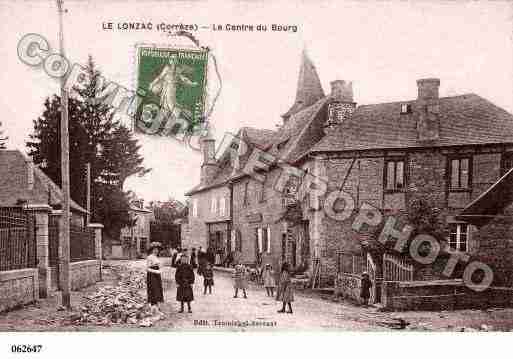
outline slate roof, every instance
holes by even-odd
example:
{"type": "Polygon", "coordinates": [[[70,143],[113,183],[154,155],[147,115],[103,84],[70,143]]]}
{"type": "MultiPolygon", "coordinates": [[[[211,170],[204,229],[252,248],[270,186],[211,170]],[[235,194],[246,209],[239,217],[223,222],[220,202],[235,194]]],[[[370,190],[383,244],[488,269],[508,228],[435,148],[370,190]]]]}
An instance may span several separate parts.
{"type": "Polygon", "coordinates": [[[325,96],[320,80],[315,67],[313,63],[308,56],[305,49],[303,50],[301,64],[298,79],[296,95],[294,102],[290,109],[284,114],[282,116],[286,121],[289,117],[306,108],[312,105],[325,96]]]}
{"type": "MultiPolygon", "coordinates": [[[[185,193],[185,195],[191,195],[198,192],[224,185],[231,179],[239,177],[242,171],[234,173],[232,165],[227,156],[229,151],[227,151],[217,159],[218,166],[219,164],[218,170],[213,180],[209,183],[203,185],[199,184],[192,188],[192,189],[185,193]]],[[[262,150],[268,150],[275,138],[276,132],[268,129],[258,129],[250,127],[243,127],[238,132],[237,136],[250,145],[258,148],[262,150]]]]}
{"type": "MultiPolygon", "coordinates": [[[[0,150],[0,206],[17,206],[20,200],[30,204],[49,204],[54,207],[58,207],[62,206],[63,194],[60,188],[39,168],[35,165],[33,166],[34,176],[33,188],[29,190],[28,173],[29,168],[26,157],[19,150],[0,150]]],[[[85,209],[71,199],[70,206],[73,211],[83,213],[88,213],[85,209]]]]}
{"type": "Polygon", "coordinates": [[[407,101],[359,106],[350,120],[346,121],[342,126],[326,136],[308,152],[343,151],[355,150],[378,149],[410,148],[432,146],[445,146],[468,145],[502,143],[513,143],[513,115],[475,94],[467,94],[458,96],[440,98],[440,138],[428,144],[419,140],[416,128],[418,115],[415,110],[410,114],[400,114],[401,104],[410,103],[414,109],[416,101],[407,101]]]}
{"type": "Polygon", "coordinates": [[[472,223],[479,226],[483,225],[489,222],[493,217],[497,215],[513,202],[513,167],[504,175],[479,196],[465,207],[456,218],[472,223]]]}

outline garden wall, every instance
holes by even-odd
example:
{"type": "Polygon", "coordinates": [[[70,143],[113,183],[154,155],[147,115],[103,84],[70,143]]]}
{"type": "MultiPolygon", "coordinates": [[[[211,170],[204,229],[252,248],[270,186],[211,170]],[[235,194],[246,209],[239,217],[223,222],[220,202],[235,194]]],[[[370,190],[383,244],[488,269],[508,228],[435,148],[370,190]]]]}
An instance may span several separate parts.
{"type": "Polygon", "coordinates": [[[19,306],[31,303],[39,299],[38,268],[28,268],[24,269],[5,271],[0,272],[0,313],[19,306]]]}
{"type": "Polygon", "coordinates": [[[343,273],[339,273],[335,280],[335,296],[341,296],[345,298],[353,300],[358,301],[360,300],[361,280],[361,276],[356,274],[343,273]]]}
{"type": "Polygon", "coordinates": [[[497,287],[491,287],[481,292],[478,292],[466,287],[461,280],[454,280],[415,281],[409,282],[383,282],[382,287],[382,303],[385,310],[448,310],[478,308],[503,307],[509,307],[513,306],[513,288],[497,287]]]}
{"type": "MultiPolygon", "coordinates": [[[[87,261],[74,262],[70,263],[70,270],[71,290],[77,290],[94,284],[100,280],[100,268],[101,264],[100,260],[85,260],[87,261]]],[[[51,285],[53,290],[58,290],[58,278],[57,267],[51,267],[49,273],[50,271],[51,285]]]]}

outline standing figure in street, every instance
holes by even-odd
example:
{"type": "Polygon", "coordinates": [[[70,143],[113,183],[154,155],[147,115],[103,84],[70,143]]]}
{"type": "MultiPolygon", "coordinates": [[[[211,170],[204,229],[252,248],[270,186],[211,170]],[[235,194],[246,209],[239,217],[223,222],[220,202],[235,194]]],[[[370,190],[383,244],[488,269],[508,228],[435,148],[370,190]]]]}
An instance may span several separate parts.
{"type": "Polygon", "coordinates": [[[201,246],[199,248],[197,258],[198,256],[198,265],[197,274],[199,275],[203,275],[203,270],[204,272],[207,262],[207,255],[203,250],[201,246]]]}
{"type": "Polygon", "coordinates": [[[212,287],[214,284],[214,275],[212,265],[209,263],[207,263],[205,269],[203,270],[204,284],[204,294],[206,294],[208,288],[209,294],[212,294],[212,287]]]}
{"type": "Polygon", "coordinates": [[[176,300],[181,303],[181,308],[179,312],[182,313],[184,312],[184,303],[187,303],[188,312],[192,314],[191,303],[194,299],[192,285],[194,284],[195,276],[192,267],[188,262],[187,256],[182,256],[178,265],[175,275],[175,279],[177,286],[177,291],[176,300]]]}
{"type": "Polygon", "coordinates": [[[163,295],[163,291],[161,273],[161,264],[158,255],[161,249],[160,243],[156,242],[152,242],[150,245],[146,262],[147,280],[147,295],[149,304],[150,304],[152,315],[158,314],[162,314],[159,309],[158,305],[164,301],[163,295]]]}
{"type": "Polygon", "coordinates": [[[294,300],[294,294],[293,287],[291,281],[291,276],[289,267],[288,263],[283,263],[280,278],[277,296],[277,300],[283,303],[282,309],[277,312],[280,313],[285,313],[286,304],[289,309],[287,313],[291,314],[293,313],[291,304],[294,300]]]}
{"type": "Polygon", "coordinates": [[[234,287],[235,291],[234,298],[238,298],[238,290],[242,288],[243,294],[245,299],[247,299],[247,295],[246,291],[247,287],[247,272],[245,266],[240,263],[235,266],[234,281],[234,287]]]}
{"type": "Polygon", "coordinates": [[[196,269],[198,266],[197,259],[196,248],[192,248],[191,255],[190,263],[193,269],[196,269]]]}
{"type": "Polygon", "coordinates": [[[270,264],[266,264],[262,275],[263,283],[267,293],[267,296],[273,297],[274,295],[274,288],[276,287],[275,280],[274,276],[275,274],[270,264]]]}
{"type": "Polygon", "coordinates": [[[362,274],[361,285],[361,291],[360,296],[362,299],[363,305],[367,308],[368,304],[370,296],[370,288],[372,287],[372,283],[369,276],[367,272],[363,272],[362,274]]]}

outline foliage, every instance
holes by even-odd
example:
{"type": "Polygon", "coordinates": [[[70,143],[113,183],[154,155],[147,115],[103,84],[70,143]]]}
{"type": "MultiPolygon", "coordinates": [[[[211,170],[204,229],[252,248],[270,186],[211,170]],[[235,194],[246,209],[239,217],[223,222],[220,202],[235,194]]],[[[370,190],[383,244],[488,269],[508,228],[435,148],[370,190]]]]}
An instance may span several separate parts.
{"type": "MultiPolygon", "coordinates": [[[[123,191],[124,182],[129,176],[136,175],[142,176],[150,170],[143,167],[143,159],[139,153],[140,147],[128,128],[115,119],[113,108],[99,101],[101,91],[105,89],[100,75],[90,55],[86,68],[88,75],[84,85],[79,88],[74,88],[68,101],[70,157],[70,183],[72,199],[84,207],[86,203],[86,164],[91,163],[91,195],[92,221],[103,223],[107,231],[113,237],[118,237],[120,229],[131,222],[128,213],[128,193],[123,191]]],[[[61,180],[60,139],[61,100],[58,95],[45,99],[43,114],[34,123],[34,130],[27,142],[29,154],[33,159],[52,180],[60,186],[61,180]]]]}
{"type": "Polygon", "coordinates": [[[150,202],[149,209],[153,211],[155,219],[155,221],[160,222],[173,223],[177,219],[186,217],[187,206],[183,203],[177,200],[171,198],[166,201],[156,201],[150,202]]]}
{"type": "Polygon", "coordinates": [[[432,200],[430,200],[428,196],[421,196],[411,200],[409,204],[408,213],[408,221],[414,228],[412,235],[413,237],[418,234],[429,234],[439,240],[445,239],[447,234],[447,227],[442,217],[441,209],[435,206],[432,200]]]}
{"type": "MultiPolygon", "coordinates": [[[[0,149],[4,149],[6,148],[5,143],[5,141],[9,138],[7,137],[3,137],[3,132],[4,131],[0,130],[0,149]]],[[[2,122],[0,120],[0,127],[2,126],[2,122]]]]}

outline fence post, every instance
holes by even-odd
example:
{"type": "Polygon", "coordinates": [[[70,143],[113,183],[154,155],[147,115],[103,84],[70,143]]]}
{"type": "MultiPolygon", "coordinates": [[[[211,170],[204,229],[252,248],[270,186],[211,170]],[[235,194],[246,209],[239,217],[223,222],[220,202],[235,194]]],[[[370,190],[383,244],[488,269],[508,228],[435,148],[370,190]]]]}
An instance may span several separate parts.
{"type": "Polygon", "coordinates": [[[24,210],[34,216],[35,222],[36,256],[37,260],[39,291],[39,297],[43,299],[47,297],[51,288],[51,279],[49,261],[49,237],[48,233],[49,214],[53,209],[47,204],[29,204],[24,206],[24,210]]]}
{"type": "Polygon", "coordinates": [[[102,280],[102,275],[101,271],[102,263],[102,229],[104,228],[103,224],[97,223],[90,223],[87,227],[90,229],[94,230],[95,246],[95,256],[98,261],[99,259],[100,273],[100,280],[102,280]]]}

